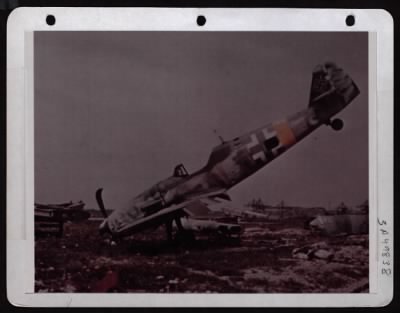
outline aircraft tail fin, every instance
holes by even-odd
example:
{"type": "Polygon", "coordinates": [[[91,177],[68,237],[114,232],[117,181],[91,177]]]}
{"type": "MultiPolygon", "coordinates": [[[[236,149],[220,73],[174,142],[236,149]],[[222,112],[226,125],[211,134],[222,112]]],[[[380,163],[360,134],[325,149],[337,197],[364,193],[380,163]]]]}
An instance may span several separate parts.
{"type": "Polygon", "coordinates": [[[102,193],[103,189],[101,188],[99,188],[96,192],[96,199],[99,207],[105,219],[106,218],[108,217],[104,204],[102,197],[102,193]]]}
{"type": "Polygon", "coordinates": [[[341,101],[346,105],[349,103],[360,93],[358,88],[350,77],[340,68],[335,63],[327,62],[322,65],[317,65],[313,71],[310,94],[309,106],[311,107],[320,102],[320,100],[330,95],[334,94],[340,97],[341,101]]]}

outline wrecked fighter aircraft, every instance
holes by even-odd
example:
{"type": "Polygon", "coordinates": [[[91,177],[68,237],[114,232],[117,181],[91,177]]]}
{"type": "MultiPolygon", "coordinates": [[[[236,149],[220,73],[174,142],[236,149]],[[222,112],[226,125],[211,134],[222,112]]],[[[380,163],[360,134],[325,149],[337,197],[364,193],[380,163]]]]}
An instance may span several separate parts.
{"type": "Polygon", "coordinates": [[[204,220],[213,222],[202,223],[222,233],[233,234],[240,234],[241,228],[237,223],[219,222],[220,214],[230,206],[230,198],[227,193],[228,190],[259,170],[293,146],[322,125],[328,125],[335,130],[340,130],[343,126],[343,121],[333,117],[347,106],[359,93],[359,89],[348,75],[334,63],[328,62],[316,67],[312,75],[311,89],[308,107],[279,121],[268,124],[228,141],[224,141],[213,149],[205,166],[190,175],[182,164],[176,166],[172,176],[157,183],[149,189],[134,198],[132,205],[122,209],[114,210],[108,217],[102,198],[102,189],[98,189],[96,193],[96,199],[105,219],[100,226],[100,233],[109,233],[115,238],[126,236],[150,228],[155,228],[164,224],[166,227],[168,238],[172,238],[172,225],[174,220],[179,233],[186,233],[191,220],[199,221],[204,220]]]}

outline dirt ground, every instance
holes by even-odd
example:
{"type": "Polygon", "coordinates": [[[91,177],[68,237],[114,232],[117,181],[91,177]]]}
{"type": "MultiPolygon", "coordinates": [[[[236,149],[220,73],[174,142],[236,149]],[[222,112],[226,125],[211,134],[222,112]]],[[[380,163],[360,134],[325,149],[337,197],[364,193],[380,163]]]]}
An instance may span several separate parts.
{"type": "Polygon", "coordinates": [[[247,221],[242,223],[243,231],[240,242],[234,241],[218,240],[214,238],[198,238],[195,242],[177,245],[166,241],[165,229],[161,227],[155,231],[136,235],[126,239],[116,245],[107,244],[98,234],[98,222],[90,221],[65,224],[64,237],[42,236],[36,238],[35,249],[35,292],[141,292],[162,293],[171,292],[186,293],[315,293],[368,292],[368,235],[344,235],[332,237],[323,237],[303,228],[303,220],[274,222],[247,221]]]}

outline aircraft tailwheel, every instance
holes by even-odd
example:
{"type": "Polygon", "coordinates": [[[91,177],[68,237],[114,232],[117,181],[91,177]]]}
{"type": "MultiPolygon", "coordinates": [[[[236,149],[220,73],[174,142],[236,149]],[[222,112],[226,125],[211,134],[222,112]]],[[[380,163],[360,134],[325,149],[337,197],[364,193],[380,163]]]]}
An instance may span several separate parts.
{"type": "Polygon", "coordinates": [[[330,122],[330,126],[331,126],[333,130],[338,131],[342,129],[344,125],[343,121],[340,119],[335,119],[330,122]]]}

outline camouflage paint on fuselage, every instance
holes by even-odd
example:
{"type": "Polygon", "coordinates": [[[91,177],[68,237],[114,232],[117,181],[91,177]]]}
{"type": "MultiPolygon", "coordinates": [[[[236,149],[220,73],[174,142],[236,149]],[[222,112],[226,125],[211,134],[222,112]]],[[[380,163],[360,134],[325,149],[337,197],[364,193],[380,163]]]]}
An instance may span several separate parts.
{"type": "Polygon", "coordinates": [[[213,149],[206,166],[178,185],[173,192],[169,192],[167,203],[183,200],[193,195],[211,190],[228,189],[239,183],[260,169],[300,141],[323,124],[329,124],[331,118],[346,107],[359,93],[358,88],[344,72],[331,63],[327,63],[325,67],[317,66],[313,74],[309,105],[307,109],[298,112],[282,120],[268,124],[234,139],[223,143],[213,149]]]}
{"type": "Polygon", "coordinates": [[[213,149],[206,165],[198,171],[186,177],[172,177],[160,182],[134,199],[135,205],[144,203],[140,206],[144,211],[144,216],[154,212],[153,201],[159,204],[157,209],[183,201],[195,195],[214,190],[228,190],[248,177],[272,161],[319,127],[345,106],[344,102],[336,100],[336,95],[332,94],[314,104],[306,109],[289,116],[285,119],[271,123],[228,141],[222,143],[213,149]]]}
{"type": "Polygon", "coordinates": [[[189,197],[193,193],[200,193],[206,190],[229,189],[242,181],[260,169],[293,146],[322,124],[315,120],[315,113],[312,107],[291,116],[284,120],[269,124],[229,141],[224,142],[213,149],[208,162],[205,167],[177,186],[176,196],[183,197],[189,197]]]}
{"type": "Polygon", "coordinates": [[[190,176],[176,186],[173,190],[169,190],[165,199],[167,204],[181,201],[206,191],[222,189],[227,190],[239,183],[260,169],[293,146],[322,125],[328,123],[330,119],[350,103],[359,92],[357,88],[353,83],[352,88],[347,89],[342,93],[337,92],[333,89],[328,93],[314,101],[310,100],[310,104],[308,108],[289,116],[285,119],[265,125],[232,140],[224,142],[213,149],[205,167],[190,176]]]}

